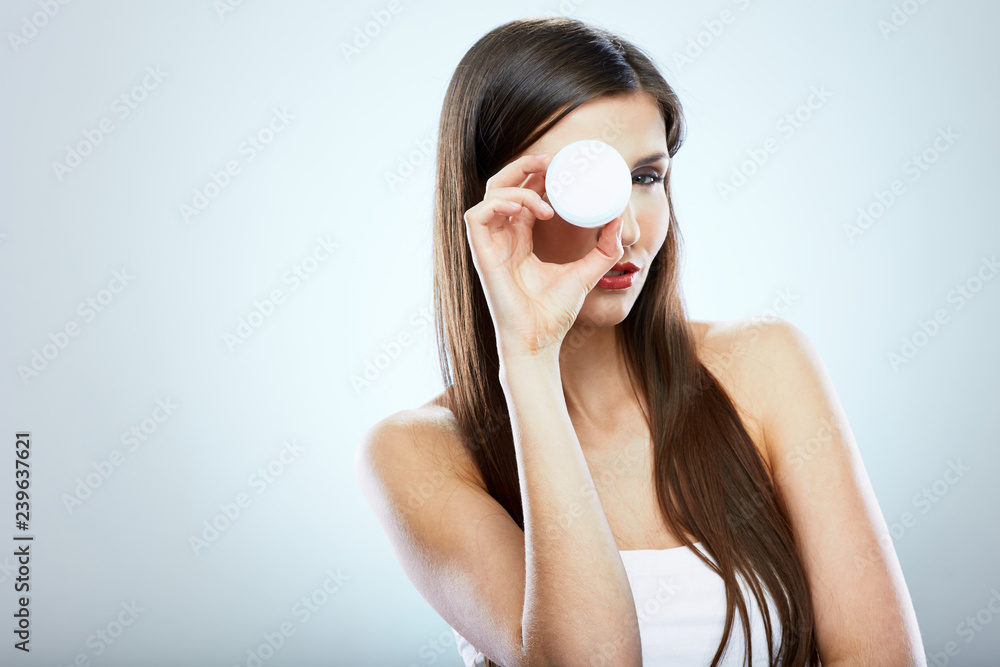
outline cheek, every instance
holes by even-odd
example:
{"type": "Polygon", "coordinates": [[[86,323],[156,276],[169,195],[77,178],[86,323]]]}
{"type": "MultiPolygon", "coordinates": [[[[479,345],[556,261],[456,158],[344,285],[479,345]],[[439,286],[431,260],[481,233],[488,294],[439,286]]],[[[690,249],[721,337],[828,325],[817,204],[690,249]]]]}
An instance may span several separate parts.
{"type": "Polygon", "coordinates": [[[657,249],[663,244],[669,231],[669,215],[665,212],[650,219],[650,223],[648,226],[650,239],[653,241],[653,246],[657,249]]]}
{"type": "Polygon", "coordinates": [[[599,235],[599,230],[586,229],[571,224],[555,216],[547,220],[536,220],[533,229],[533,253],[543,262],[563,264],[572,262],[581,258],[595,246],[599,235]]]}
{"type": "Polygon", "coordinates": [[[643,235],[658,247],[666,237],[669,227],[669,206],[664,197],[662,200],[645,202],[639,206],[635,206],[633,210],[638,220],[643,235]]]}

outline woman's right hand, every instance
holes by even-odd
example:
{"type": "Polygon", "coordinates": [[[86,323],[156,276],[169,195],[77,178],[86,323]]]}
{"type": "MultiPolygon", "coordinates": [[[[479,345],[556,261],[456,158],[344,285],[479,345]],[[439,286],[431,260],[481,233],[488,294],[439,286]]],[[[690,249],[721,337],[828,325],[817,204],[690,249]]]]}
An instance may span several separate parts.
{"type": "Polygon", "coordinates": [[[527,155],[519,158],[507,165],[487,181],[484,199],[466,211],[464,217],[473,260],[481,281],[494,323],[498,348],[502,359],[507,355],[534,355],[549,351],[557,353],[565,336],[577,317],[588,293],[624,254],[620,239],[623,221],[620,216],[603,226],[597,245],[581,259],[566,264],[544,263],[533,253],[532,232],[536,219],[548,219],[555,215],[553,209],[541,198],[544,191],[544,174],[553,154],[546,154],[542,157],[527,155]]]}

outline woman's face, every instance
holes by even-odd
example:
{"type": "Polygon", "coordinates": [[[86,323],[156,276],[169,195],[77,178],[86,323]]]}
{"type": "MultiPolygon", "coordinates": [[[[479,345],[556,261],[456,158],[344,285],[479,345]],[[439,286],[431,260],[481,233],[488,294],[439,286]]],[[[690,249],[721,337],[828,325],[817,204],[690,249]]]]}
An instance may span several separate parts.
{"type": "MultiPolygon", "coordinates": [[[[598,326],[614,326],[626,317],[644,284],[650,267],[666,236],[669,223],[669,207],[663,180],[669,163],[665,126],[660,107],[650,95],[641,92],[595,98],[577,107],[522,154],[554,153],[571,142],[586,139],[599,139],[612,146],[622,155],[631,169],[633,186],[629,204],[624,212],[621,239],[624,250],[620,263],[631,262],[639,267],[632,286],[624,289],[607,289],[597,286],[590,291],[576,320],[598,326]]],[[[568,223],[557,214],[547,220],[536,220],[533,230],[533,251],[540,261],[563,264],[580,259],[597,245],[601,228],[584,228],[568,223]]],[[[533,185],[544,187],[544,177],[532,175],[533,185]]]]}

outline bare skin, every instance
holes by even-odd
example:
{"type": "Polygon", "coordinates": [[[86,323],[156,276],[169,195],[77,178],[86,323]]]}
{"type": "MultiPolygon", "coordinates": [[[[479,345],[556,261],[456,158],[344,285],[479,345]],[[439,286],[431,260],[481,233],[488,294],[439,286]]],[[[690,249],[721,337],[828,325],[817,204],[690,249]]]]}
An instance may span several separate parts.
{"type": "MultiPolygon", "coordinates": [[[[620,550],[666,549],[678,547],[684,543],[663,523],[653,485],[650,435],[636,401],[620,404],[614,414],[614,426],[609,430],[603,430],[572,420],[606,516],[620,550]]],[[[747,328],[754,326],[749,320],[729,322],[691,321],[700,360],[713,372],[736,403],[746,426],[764,461],[770,462],[760,419],[754,415],[755,389],[754,379],[745,364],[740,364],[739,346],[747,340],[747,328]]],[[[433,446],[441,448],[433,459],[454,461],[461,475],[473,481],[485,492],[486,486],[459,433],[449,406],[450,390],[446,390],[414,410],[414,417],[435,424],[449,436],[434,441],[433,446]]],[[[688,534],[688,541],[693,542],[698,539],[688,534]]]]}
{"type": "MultiPolygon", "coordinates": [[[[650,437],[615,344],[616,327],[631,310],[668,231],[669,208],[661,181],[668,166],[663,118],[653,99],[644,94],[598,98],[581,105],[487,182],[486,197],[464,214],[473,256],[493,318],[501,361],[500,379],[510,411],[527,530],[522,530],[488,492],[458,432],[446,391],[416,409],[399,411],[368,430],[354,460],[360,486],[381,522],[408,577],[445,620],[485,654],[505,665],[583,664],[596,652],[613,656],[613,664],[641,664],[637,615],[619,550],[675,548],[684,542],[662,522],[654,494],[650,437]],[[625,157],[634,177],[631,201],[620,217],[598,229],[579,229],[559,219],[543,200],[544,171],[554,151],[573,140],[602,137],[625,157]],[[619,260],[641,267],[633,287],[614,291],[595,284],[619,260]],[[568,528],[561,519],[571,507],[578,517],[568,528]]],[[[785,501],[812,592],[820,656],[824,666],[924,664],[915,614],[890,537],[843,410],[816,349],[800,330],[778,318],[746,318],[724,322],[690,322],[697,354],[730,395],[785,501]]]]}
{"type": "MultiPolygon", "coordinates": [[[[648,94],[610,96],[581,105],[520,155],[551,154],[568,143],[584,137],[599,138],[614,146],[626,158],[633,175],[633,193],[628,207],[622,215],[620,263],[630,261],[640,268],[634,286],[624,290],[607,290],[596,287],[589,291],[571,327],[559,352],[559,368],[567,409],[619,549],[665,549],[683,544],[661,520],[653,488],[650,436],[638,403],[630,386],[623,360],[615,345],[615,327],[628,315],[647,279],[648,269],[667,236],[670,210],[662,180],[670,164],[661,109],[648,94]]],[[[601,229],[579,228],[554,215],[537,220],[532,227],[532,253],[541,261],[567,265],[584,257],[600,242],[601,229]]],[[[725,369],[729,392],[743,395],[747,382],[735,364],[726,361],[742,325],[691,322],[701,360],[718,373],[725,369]]],[[[741,406],[755,442],[764,454],[763,434],[752,414],[750,397],[744,395],[741,406]]],[[[547,202],[541,173],[531,173],[521,186],[536,189],[547,202]]],[[[446,391],[425,405],[447,407],[446,391]]],[[[482,484],[477,472],[469,471],[482,484]]]]}

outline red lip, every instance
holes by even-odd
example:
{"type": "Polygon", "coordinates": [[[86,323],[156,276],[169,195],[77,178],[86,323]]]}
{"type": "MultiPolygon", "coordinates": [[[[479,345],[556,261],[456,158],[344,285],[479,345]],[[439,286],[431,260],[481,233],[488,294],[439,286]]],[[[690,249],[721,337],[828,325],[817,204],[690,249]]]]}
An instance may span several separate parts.
{"type": "Polygon", "coordinates": [[[638,271],[639,267],[630,262],[623,263],[619,263],[615,265],[609,270],[614,271],[624,271],[631,272],[638,271]]]}
{"type": "Polygon", "coordinates": [[[616,264],[610,271],[625,271],[626,273],[616,276],[609,276],[605,275],[601,277],[596,286],[600,288],[615,290],[626,289],[634,285],[639,268],[630,262],[616,264]]]}

